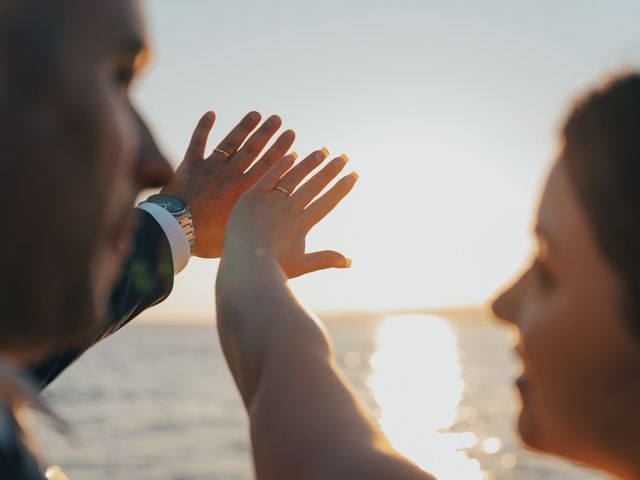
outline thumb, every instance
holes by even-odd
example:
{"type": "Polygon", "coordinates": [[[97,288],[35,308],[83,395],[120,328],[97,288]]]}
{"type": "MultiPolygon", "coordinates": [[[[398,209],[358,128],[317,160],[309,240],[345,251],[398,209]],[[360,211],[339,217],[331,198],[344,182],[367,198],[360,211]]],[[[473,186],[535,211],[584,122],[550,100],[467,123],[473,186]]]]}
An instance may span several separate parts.
{"type": "Polygon", "coordinates": [[[352,261],[340,253],[335,251],[327,250],[306,254],[303,260],[303,266],[302,270],[303,274],[309,273],[320,270],[332,268],[350,268],[352,261]]]}

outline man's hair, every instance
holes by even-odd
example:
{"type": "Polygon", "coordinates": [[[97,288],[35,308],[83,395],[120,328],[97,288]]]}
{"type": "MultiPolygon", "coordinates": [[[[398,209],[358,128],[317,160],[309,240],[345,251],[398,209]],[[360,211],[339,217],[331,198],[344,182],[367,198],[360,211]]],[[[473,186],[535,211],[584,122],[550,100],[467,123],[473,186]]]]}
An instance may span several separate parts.
{"type": "Polygon", "coordinates": [[[614,78],[602,88],[592,92],[575,106],[564,128],[564,159],[577,195],[587,213],[601,251],[620,276],[625,288],[624,307],[633,330],[640,336],[640,74],[635,72],[614,78]]]}

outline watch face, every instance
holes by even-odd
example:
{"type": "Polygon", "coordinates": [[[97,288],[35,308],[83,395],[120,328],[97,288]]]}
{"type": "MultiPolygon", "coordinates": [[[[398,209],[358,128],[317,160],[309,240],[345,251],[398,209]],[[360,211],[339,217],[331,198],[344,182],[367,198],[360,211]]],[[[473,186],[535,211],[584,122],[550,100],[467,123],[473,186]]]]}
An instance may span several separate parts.
{"type": "Polygon", "coordinates": [[[150,202],[158,205],[166,209],[170,213],[174,215],[178,215],[184,213],[187,209],[187,205],[179,198],[175,196],[163,194],[156,194],[158,195],[153,195],[147,200],[150,202]]]}

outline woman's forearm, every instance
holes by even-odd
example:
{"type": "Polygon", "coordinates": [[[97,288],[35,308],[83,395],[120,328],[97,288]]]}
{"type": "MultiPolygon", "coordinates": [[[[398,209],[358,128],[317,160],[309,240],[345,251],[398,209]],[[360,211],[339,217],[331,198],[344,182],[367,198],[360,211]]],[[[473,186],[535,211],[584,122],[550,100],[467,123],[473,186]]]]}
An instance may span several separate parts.
{"type": "Polygon", "coordinates": [[[396,478],[429,478],[415,467],[395,454],[377,428],[362,410],[333,362],[330,344],[322,326],[297,302],[288,288],[285,277],[276,260],[268,255],[261,255],[260,248],[247,248],[243,252],[226,250],[219,270],[217,286],[218,324],[223,348],[250,415],[252,440],[258,479],[392,478],[388,475],[404,475],[396,478]]]}
{"type": "Polygon", "coordinates": [[[224,351],[245,403],[249,407],[268,356],[284,352],[295,352],[301,350],[300,355],[313,350],[330,358],[330,345],[323,327],[297,301],[288,287],[286,277],[276,259],[262,251],[260,246],[236,244],[232,247],[227,247],[219,268],[216,289],[218,328],[224,351]]]}
{"type": "Polygon", "coordinates": [[[249,412],[256,470],[259,480],[320,479],[426,479],[425,474],[394,452],[376,427],[363,412],[333,362],[330,344],[324,329],[297,301],[287,286],[287,276],[293,277],[326,268],[347,268],[349,263],[343,255],[334,251],[307,253],[305,238],[310,229],[330,212],[354,186],[357,175],[349,174],[319,196],[347,162],[346,156],[336,158],[301,185],[302,180],[316,168],[327,155],[327,151],[317,151],[293,166],[296,155],[288,155],[274,165],[237,203],[227,225],[224,251],[216,287],[218,326],[223,349],[233,375],[249,412]]]}

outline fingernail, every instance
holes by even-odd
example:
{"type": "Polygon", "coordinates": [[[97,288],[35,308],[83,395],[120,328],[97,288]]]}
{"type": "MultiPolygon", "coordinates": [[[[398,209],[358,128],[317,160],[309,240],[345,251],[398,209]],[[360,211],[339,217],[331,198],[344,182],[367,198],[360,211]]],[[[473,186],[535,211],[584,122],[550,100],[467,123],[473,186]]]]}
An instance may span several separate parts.
{"type": "Polygon", "coordinates": [[[336,265],[337,267],[342,268],[350,268],[352,265],[352,260],[347,258],[346,258],[336,262],[340,265],[336,265]]]}
{"type": "Polygon", "coordinates": [[[359,179],[359,175],[355,172],[351,172],[347,177],[345,177],[348,182],[352,184],[353,184],[359,179]]]}
{"type": "Polygon", "coordinates": [[[343,166],[347,164],[348,160],[349,159],[342,155],[338,157],[333,161],[336,166],[343,166]]]}
{"type": "Polygon", "coordinates": [[[289,156],[293,158],[293,160],[297,160],[298,156],[298,153],[294,151],[289,154],[289,156]]]}
{"type": "Polygon", "coordinates": [[[324,154],[325,158],[329,156],[330,152],[329,151],[326,147],[323,147],[319,150],[324,154]]]}
{"type": "Polygon", "coordinates": [[[345,160],[347,163],[349,160],[349,158],[347,154],[344,153],[340,155],[340,158],[346,159],[345,160]]]}

